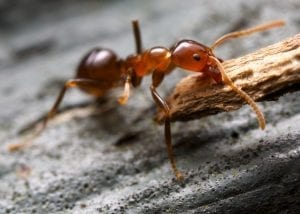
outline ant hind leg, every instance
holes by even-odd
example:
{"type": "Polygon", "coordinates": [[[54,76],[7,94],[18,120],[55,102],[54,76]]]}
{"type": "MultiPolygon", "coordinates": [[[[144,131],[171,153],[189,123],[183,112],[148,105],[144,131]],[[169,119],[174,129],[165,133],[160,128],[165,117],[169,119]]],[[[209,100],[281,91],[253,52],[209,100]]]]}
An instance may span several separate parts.
{"type": "Polygon", "coordinates": [[[88,91],[92,91],[98,93],[96,94],[101,94],[101,92],[104,88],[108,87],[102,83],[98,81],[90,79],[83,79],[79,78],[77,79],[71,79],[67,81],[66,81],[57,98],[54,104],[48,113],[46,117],[43,122],[42,126],[41,131],[45,128],[49,120],[54,117],[57,112],[59,106],[67,90],[67,89],[76,87],[80,88],[91,89],[88,91]]]}
{"type": "Polygon", "coordinates": [[[94,80],[86,79],[71,79],[67,81],[66,81],[57,98],[54,104],[51,109],[47,114],[45,118],[42,123],[43,124],[38,124],[34,129],[33,133],[30,134],[24,137],[23,141],[18,143],[13,143],[8,145],[8,150],[12,152],[20,150],[30,146],[35,138],[39,136],[46,127],[49,120],[54,117],[67,89],[74,87],[85,88],[89,88],[89,89],[94,91],[100,93],[103,88],[107,87],[107,86],[100,82],[94,80]]]}

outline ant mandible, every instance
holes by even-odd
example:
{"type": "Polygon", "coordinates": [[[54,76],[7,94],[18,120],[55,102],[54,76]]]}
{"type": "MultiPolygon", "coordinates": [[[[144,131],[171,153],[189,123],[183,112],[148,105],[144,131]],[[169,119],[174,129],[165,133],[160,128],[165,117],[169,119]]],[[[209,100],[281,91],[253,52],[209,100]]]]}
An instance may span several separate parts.
{"type": "MultiPolygon", "coordinates": [[[[134,35],[136,48],[136,54],[128,56],[126,59],[119,59],[112,50],[104,48],[94,48],[85,55],[78,66],[75,78],[66,81],[53,106],[45,118],[41,127],[37,134],[41,132],[46,126],[48,121],[55,115],[67,89],[76,87],[96,97],[100,97],[110,90],[120,86],[124,86],[124,91],[118,100],[120,104],[126,104],[130,94],[130,86],[136,87],[140,85],[143,77],[152,73],[152,82],[150,89],[153,99],[157,106],[163,109],[165,114],[165,122],[164,134],[168,155],[174,174],[178,180],[182,180],[183,176],[176,167],[173,151],[172,144],[170,121],[170,109],[167,103],[159,94],[156,89],[160,85],[163,80],[165,75],[169,73],[176,67],[182,68],[194,72],[198,72],[211,77],[217,83],[228,85],[250,105],[256,114],[261,129],[265,129],[265,120],[263,114],[259,109],[253,99],[235,85],[231,80],[224,70],[221,59],[216,57],[213,52],[214,49],[229,39],[248,35],[257,32],[284,25],[284,22],[279,20],[244,30],[230,33],[219,38],[212,46],[208,47],[202,44],[192,40],[182,40],[178,42],[170,49],[158,46],[143,51],[140,32],[138,21],[132,21],[134,35]]],[[[15,149],[12,146],[11,150],[15,149]]]]}

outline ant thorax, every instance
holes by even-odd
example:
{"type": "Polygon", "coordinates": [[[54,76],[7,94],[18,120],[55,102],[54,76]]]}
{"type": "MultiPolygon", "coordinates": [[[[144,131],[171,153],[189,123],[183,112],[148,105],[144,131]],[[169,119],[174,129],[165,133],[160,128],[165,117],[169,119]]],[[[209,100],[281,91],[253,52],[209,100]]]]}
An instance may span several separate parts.
{"type": "Polygon", "coordinates": [[[166,48],[162,47],[156,47],[146,50],[140,54],[128,56],[126,60],[126,65],[127,69],[131,69],[135,72],[137,76],[142,77],[149,74],[155,70],[160,71],[164,71],[167,69],[171,62],[171,55],[170,51],[166,48]]]}

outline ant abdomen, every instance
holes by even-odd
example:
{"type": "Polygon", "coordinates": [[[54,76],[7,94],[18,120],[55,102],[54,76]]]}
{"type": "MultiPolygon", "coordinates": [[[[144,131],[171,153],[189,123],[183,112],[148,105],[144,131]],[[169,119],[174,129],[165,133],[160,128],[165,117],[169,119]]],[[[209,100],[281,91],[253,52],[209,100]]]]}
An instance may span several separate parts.
{"type": "Polygon", "coordinates": [[[104,48],[94,48],[85,55],[82,59],[77,69],[77,71],[76,78],[91,79],[95,80],[109,84],[114,84],[120,80],[121,76],[120,61],[117,56],[112,50],[104,48]]]}

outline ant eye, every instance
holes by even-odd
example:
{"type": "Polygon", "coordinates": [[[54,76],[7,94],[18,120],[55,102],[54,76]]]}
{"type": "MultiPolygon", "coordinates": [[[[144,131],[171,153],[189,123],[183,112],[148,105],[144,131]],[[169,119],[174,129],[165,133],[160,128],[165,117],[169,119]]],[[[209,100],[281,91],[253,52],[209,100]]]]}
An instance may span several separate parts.
{"type": "Polygon", "coordinates": [[[199,61],[201,60],[201,58],[199,54],[193,54],[193,56],[192,56],[194,60],[199,61]]]}

